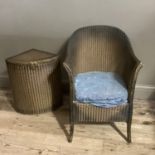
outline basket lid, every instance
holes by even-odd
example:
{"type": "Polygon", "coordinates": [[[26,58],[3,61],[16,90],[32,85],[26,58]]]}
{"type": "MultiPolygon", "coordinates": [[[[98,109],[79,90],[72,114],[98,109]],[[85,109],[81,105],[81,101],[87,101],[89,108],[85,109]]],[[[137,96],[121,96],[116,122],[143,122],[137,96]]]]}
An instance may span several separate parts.
{"type": "Polygon", "coordinates": [[[57,55],[52,53],[47,52],[35,49],[30,49],[30,50],[23,52],[15,56],[11,57],[7,59],[6,58],[6,62],[15,63],[20,63],[22,64],[34,62],[39,62],[49,60],[56,58],[57,58],[57,55]]]}

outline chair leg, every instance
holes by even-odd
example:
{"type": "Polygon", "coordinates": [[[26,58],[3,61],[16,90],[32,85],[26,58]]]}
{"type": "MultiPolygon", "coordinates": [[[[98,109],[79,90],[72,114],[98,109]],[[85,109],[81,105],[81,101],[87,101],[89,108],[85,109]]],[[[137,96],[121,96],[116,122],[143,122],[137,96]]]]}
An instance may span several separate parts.
{"type": "Polygon", "coordinates": [[[70,119],[70,129],[69,133],[68,142],[70,142],[71,143],[73,138],[74,128],[74,116],[72,107],[70,107],[70,117],[69,115],[70,119]]]}
{"type": "Polygon", "coordinates": [[[127,142],[130,143],[131,143],[131,122],[127,122],[127,142]]]}
{"type": "Polygon", "coordinates": [[[70,131],[69,135],[68,142],[72,142],[74,130],[74,123],[71,123],[70,126],[70,131]]]}

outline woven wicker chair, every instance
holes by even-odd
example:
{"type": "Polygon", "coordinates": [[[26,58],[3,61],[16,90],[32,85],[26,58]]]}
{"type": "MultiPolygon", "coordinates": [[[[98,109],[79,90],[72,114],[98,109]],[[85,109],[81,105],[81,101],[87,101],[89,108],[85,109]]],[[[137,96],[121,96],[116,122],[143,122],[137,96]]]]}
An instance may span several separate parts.
{"type": "Polygon", "coordinates": [[[70,133],[69,142],[73,141],[72,140],[74,128],[74,124],[81,123],[99,124],[102,123],[109,123],[111,124],[115,122],[127,122],[127,135],[126,139],[129,144],[131,141],[131,127],[133,107],[133,100],[135,85],[138,73],[142,66],[142,63],[138,60],[134,54],[129,41],[127,37],[124,32],[117,28],[109,26],[90,26],[88,27],[81,28],[74,32],[68,42],[66,56],[64,60],[63,65],[66,71],[69,78],[70,86],[70,133]],[[79,73],[87,72],[89,71],[94,71],[115,72],[121,75],[126,84],[128,91],[128,104],[123,104],[115,107],[109,108],[97,107],[90,104],[76,102],[74,87],[74,77],[79,73]]]}

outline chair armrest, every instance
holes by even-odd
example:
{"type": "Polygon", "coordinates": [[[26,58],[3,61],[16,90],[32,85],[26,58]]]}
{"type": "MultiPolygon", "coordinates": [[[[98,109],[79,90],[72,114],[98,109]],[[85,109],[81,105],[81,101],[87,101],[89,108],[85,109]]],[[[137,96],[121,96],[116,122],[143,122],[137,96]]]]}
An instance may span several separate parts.
{"type": "Polygon", "coordinates": [[[126,77],[128,77],[128,88],[129,98],[128,96],[129,103],[131,103],[132,105],[134,95],[135,87],[137,79],[138,74],[140,70],[143,66],[141,61],[133,54],[135,53],[131,53],[131,62],[134,64],[127,70],[126,71],[126,77]]]}
{"type": "Polygon", "coordinates": [[[65,69],[67,73],[69,79],[69,83],[70,95],[70,102],[74,102],[73,101],[75,98],[74,87],[73,74],[71,69],[67,63],[63,62],[63,66],[65,69]]]}

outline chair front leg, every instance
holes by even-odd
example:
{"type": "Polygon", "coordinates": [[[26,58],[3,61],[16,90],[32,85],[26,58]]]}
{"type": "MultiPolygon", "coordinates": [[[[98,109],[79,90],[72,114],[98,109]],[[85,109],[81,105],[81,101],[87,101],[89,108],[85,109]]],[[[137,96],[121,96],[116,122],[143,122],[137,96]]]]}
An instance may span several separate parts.
{"type": "Polygon", "coordinates": [[[69,137],[68,142],[72,142],[74,130],[74,123],[71,123],[70,126],[70,133],[69,137]]]}
{"type": "Polygon", "coordinates": [[[130,143],[131,143],[131,130],[132,120],[133,106],[133,101],[129,108],[128,114],[127,127],[127,142],[130,143]]]}
{"type": "Polygon", "coordinates": [[[74,118],[73,109],[71,105],[70,110],[70,117],[69,115],[70,119],[70,128],[69,135],[68,142],[72,142],[74,130],[74,118]]]}
{"type": "Polygon", "coordinates": [[[130,143],[131,143],[131,121],[128,121],[127,124],[127,142],[130,143]]]}

